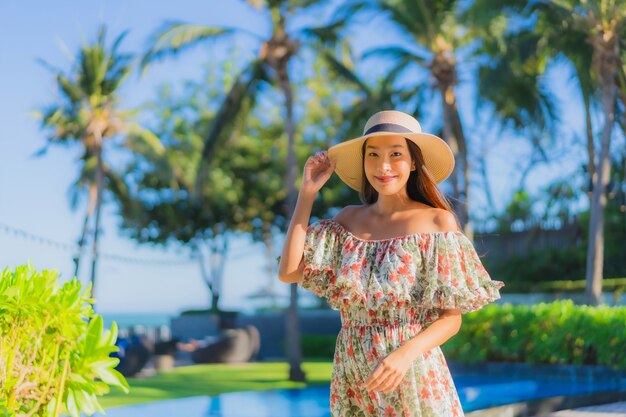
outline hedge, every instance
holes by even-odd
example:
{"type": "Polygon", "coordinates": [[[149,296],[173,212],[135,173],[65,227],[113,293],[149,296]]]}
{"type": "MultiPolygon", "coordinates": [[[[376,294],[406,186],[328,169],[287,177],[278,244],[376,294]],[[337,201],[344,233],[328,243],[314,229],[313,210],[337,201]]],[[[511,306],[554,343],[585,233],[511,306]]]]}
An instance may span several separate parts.
{"type": "MultiPolygon", "coordinates": [[[[626,307],[619,307],[575,305],[570,299],[548,303],[542,303],[530,306],[505,304],[491,304],[478,311],[464,315],[462,329],[442,346],[447,359],[461,363],[496,362],[522,362],[532,364],[554,364],[599,365],[607,366],[617,369],[626,369],[626,307]]],[[[304,357],[332,359],[336,337],[304,335],[302,339],[304,357]]]]}

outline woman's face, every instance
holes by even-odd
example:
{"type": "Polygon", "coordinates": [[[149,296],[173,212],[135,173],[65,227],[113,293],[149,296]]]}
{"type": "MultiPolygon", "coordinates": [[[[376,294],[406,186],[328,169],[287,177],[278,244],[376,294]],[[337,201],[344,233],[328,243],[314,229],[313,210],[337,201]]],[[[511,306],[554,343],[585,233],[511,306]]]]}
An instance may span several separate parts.
{"type": "Polygon", "coordinates": [[[399,193],[405,193],[407,183],[410,173],[414,169],[413,164],[406,140],[403,136],[386,136],[384,137],[374,137],[367,139],[364,154],[364,169],[366,177],[375,190],[381,195],[393,195],[399,193]]]}

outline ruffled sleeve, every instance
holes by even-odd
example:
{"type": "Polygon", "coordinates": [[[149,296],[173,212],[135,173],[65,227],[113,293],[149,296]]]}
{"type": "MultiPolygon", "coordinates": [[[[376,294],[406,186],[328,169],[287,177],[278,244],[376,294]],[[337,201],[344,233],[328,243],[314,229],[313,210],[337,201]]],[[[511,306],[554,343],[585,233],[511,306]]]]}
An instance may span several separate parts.
{"type": "Polygon", "coordinates": [[[505,285],[503,281],[492,280],[483,265],[471,241],[462,232],[444,232],[433,237],[426,250],[421,278],[416,280],[417,286],[417,298],[421,307],[428,310],[427,322],[432,322],[438,318],[437,309],[458,309],[464,314],[478,310],[487,304],[501,298],[499,291],[505,285]]]}
{"type": "Polygon", "coordinates": [[[334,224],[325,219],[311,225],[307,229],[304,246],[304,263],[303,278],[298,284],[303,288],[312,292],[321,297],[326,298],[332,308],[337,309],[331,298],[335,288],[337,277],[337,271],[341,262],[341,251],[340,236],[334,224]]]}

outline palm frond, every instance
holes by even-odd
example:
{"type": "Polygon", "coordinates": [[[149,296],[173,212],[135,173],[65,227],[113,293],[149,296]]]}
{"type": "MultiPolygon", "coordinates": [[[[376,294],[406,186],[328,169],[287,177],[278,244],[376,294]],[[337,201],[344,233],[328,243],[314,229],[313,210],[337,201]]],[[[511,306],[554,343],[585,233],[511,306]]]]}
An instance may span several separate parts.
{"type": "Polygon", "coordinates": [[[129,30],[126,30],[121,33],[113,42],[110,48],[110,55],[114,56],[118,55],[118,49],[123,41],[125,39],[129,32],[129,30]]]}
{"type": "Polygon", "coordinates": [[[457,0],[438,1],[412,0],[381,0],[379,3],[382,11],[389,13],[391,20],[398,25],[400,29],[423,46],[428,47],[434,42],[437,36],[441,34],[446,35],[445,31],[442,29],[446,20],[456,19],[458,4],[457,0]]]}
{"type": "Polygon", "coordinates": [[[158,137],[153,133],[151,131],[141,127],[139,125],[133,124],[128,127],[128,133],[126,137],[125,144],[126,147],[137,154],[141,155],[152,162],[155,162],[161,159],[165,153],[165,148],[158,137]]]}
{"type": "Polygon", "coordinates": [[[358,87],[360,91],[364,92],[368,95],[371,95],[371,91],[367,85],[363,82],[355,71],[342,62],[341,62],[328,51],[324,51],[322,54],[323,59],[329,66],[334,73],[346,81],[347,81],[358,87]]]}
{"type": "MultiPolygon", "coordinates": [[[[380,89],[383,94],[392,94],[394,84],[398,76],[399,76],[408,68],[410,63],[413,61],[412,57],[406,57],[399,60],[393,68],[389,70],[387,74],[383,79],[381,83],[380,89]]],[[[416,87],[421,89],[421,86],[416,87]]]]}
{"type": "Polygon", "coordinates": [[[425,66],[428,60],[428,53],[412,52],[405,48],[398,46],[393,46],[391,47],[387,47],[373,48],[366,51],[363,55],[364,60],[371,57],[387,58],[397,62],[416,63],[421,66],[425,66]]]}
{"type": "Polygon", "coordinates": [[[141,59],[140,66],[143,72],[150,63],[163,59],[169,56],[173,56],[183,51],[199,44],[200,42],[228,35],[233,33],[233,29],[221,28],[170,21],[165,23],[161,29],[157,31],[150,42],[151,46],[141,59]]]}
{"type": "Polygon", "coordinates": [[[340,38],[340,32],[346,27],[347,20],[342,20],[340,21],[334,21],[324,26],[305,27],[300,30],[301,36],[306,39],[310,39],[325,45],[335,44],[340,38]]]}
{"type": "Polygon", "coordinates": [[[478,90],[477,99],[479,107],[489,103],[503,124],[509,124],[512,128],[521,130],[529,126],[536,126],[538,130],[553,130],[557,117],[553,97],[543,83],[543,74],[544,70],[543,61],[538,54],[537,44],[541,39],[529,31],[515,35],[509,36],[507,42],[508,47],[505,53],[491,57],[490,63],[480,68],[478,72],[478,90]]]}
{"type": "Polygon", "coordinates": [[[265,82],[269,82],[270,78],[266,71],[263,61],[259,60],[255,60],[246,67],[239,75],[221,105],[214,119],[204,142],[202,157],[205,163],[211,162],[216,148],[226,139],[225,133],[233,124],[240,112],[244,107],[246,100],[255,100],[260,83],[265,82]]]}
{"type": "Polygon", "coordinates": [[[62,92],[68,100],[72,103],[79,103],[84,96],[80,86],[74,83],[66,77],[58,73],[57,78],[57,82],[62,92]]]}
{"type": "Polygon", "coordinates": [[[330,23],[322,26],[318,26],[306,27],[300,30],[301,34],[305,37],[323,45],[331,45],[337,43],[341,37],[341,33],[347,29],[351,23],[355,21],[355,15],[366,9],[368,4],[362,1],[349,1],[337,8],[332,17],[330,23]]]}

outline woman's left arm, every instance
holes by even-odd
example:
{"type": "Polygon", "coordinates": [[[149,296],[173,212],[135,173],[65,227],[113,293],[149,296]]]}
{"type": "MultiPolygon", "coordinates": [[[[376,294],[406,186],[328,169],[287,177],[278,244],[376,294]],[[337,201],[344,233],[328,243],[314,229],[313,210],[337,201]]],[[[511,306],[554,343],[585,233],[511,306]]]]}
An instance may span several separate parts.
{"type": "Polygon", "coordinates": [[[407,341],[384,358],[364,383],[363,386],[369,391],[391,392],[397,387],[404,377],[414,360],[426,352],[444,343],[458,332],[461,326],[462,320],[460,309],[453,309],[451,310],[439,310],[439,318],[433,322],[430,326],[407,341]]]}

